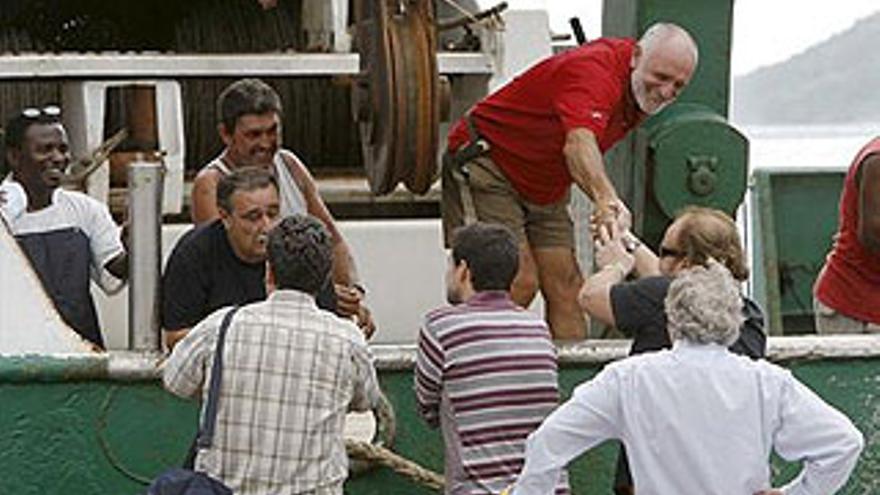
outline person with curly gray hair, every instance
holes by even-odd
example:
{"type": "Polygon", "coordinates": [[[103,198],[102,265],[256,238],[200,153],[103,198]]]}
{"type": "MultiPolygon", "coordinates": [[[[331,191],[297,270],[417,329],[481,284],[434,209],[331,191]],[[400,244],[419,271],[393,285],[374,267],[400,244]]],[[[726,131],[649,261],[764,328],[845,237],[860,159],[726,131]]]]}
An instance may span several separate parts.
{"type": "MultiPolygon", "coordinates": [[[[727,268],[736,280],[743,281],[748,278],[748,270],[737,226],[731,217],[723,211],[705,207],[691,206],[682,210],[666,230],[656,254],[628,231],[621,231],[618,225],[612,225],[610,230],[600,228],[596,241],[595,260],[599,269],[585,280],[579,296],[581,307],[589,314],[591,321],[614,327],[624,335],[633,339],[630,355],[670,348],[673,344],[668,331],[664,302],[673,278],[683,270],[692,266],[704,266],[711,257],[727,268]]],[[[737,336],[728,346],[732,352],[756,359],[763,357],[766,346],[763,313],[757,303],[745,296],[741,296],[743,321],[737,336]]],[[[615,493],[619,495],[631,495],[634,491],[625,451],[621,448],[614,485],[615,493]]]]}
{"type": "Polygon", "coordinates": [[[668,330],[672,341],[683,339],[702,344],[716,344],[728,347],[739,338],[741,324],[744,320],[742,313],[742,302],[738,285],[719,261],[710,258],[705,269],[699,265],[683,272],[671,282],[664,304],[668,320],[668,330]]]}
{"type": "Polygon", "coordinates": [[[581,453],[610,439],[621,440],[628,451],[636,492],[642,495],[681,493],[763,495],[835,493],[846,482],[864,445],[864,438],[847,417],[821,399],[785,369],[762,360],[756,361],[731,353],[726,346],[738,335],[742,314],[738,284],[724,266],[712,259],[684,270],[671,283],[665,303],[674,342],[671,350],[642,354],[609,365],[593,379],[575,388],[572,398],[551,414],[527,440],[525,465],[515,485],[508,492],[515,495],[550,494],[563,467],[581,453]],[[787,460],[803,462],[802,472],[782,489],[771,489],[770,451],[787,460]]]}

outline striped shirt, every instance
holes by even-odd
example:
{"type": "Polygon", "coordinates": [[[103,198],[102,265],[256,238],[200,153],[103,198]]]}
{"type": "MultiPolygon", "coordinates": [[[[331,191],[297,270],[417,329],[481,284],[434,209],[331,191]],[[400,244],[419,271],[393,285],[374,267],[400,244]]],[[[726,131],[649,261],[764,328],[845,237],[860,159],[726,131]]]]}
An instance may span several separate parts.
{"type": "MultiPolygon", "coordinates": [[[[446,494],[497,494],[514,482],[524,463],[524,447],[526,438],[558,404],[556,352],[545,321],[515,305],[506,292],[486,291],[476,294],[463,304],[438,309],[428,314],[420,332],[415,382],[419,413],[432,427],[441,426],[446,447],[446,494]]],[[[566,476],[560,477],[556,493],[568,493],[566,476]]]]}
{"type": "MultiPolygon", "coordinates": [[[[348,410],[366,410],[378,401],[379,391],[375,373],[364,338],[354,323],[318,309],[312,297],[298,291],[280,290],[272,293],[267,300],[242,307],[234,316],[227,333],[214,442],[211,448],[199,451],[195,467],[223,481],[238,495],[290,495],[294,494],[341,495],[343,483],[348,474],[348,462],[343,437],[344,416],[348,410]]],[[[215,312],[191,330],[175,347],[163,370],[163,382],[169,391],[184,398],[206,393],[220,324],[228,307],[215,312]]]]}

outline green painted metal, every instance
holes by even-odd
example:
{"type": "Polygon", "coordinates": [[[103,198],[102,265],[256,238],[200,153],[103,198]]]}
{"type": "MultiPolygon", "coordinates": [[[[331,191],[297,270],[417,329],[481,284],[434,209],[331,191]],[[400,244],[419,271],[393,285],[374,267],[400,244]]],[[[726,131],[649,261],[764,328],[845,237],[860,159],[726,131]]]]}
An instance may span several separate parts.
{"type": "Polygon", "coordinates": [[[651,128],[651,144],[653,171],[653,191],[658,205],[666,216],[671,217],[688,205],[711,206],[729,212],[735,212],[742,200],[746,186],[746,162],[741,158],[748,155],[748,143],[746,138],[718,115],[707,111],[705,106],[683,103],[670,109],[662,122],[651,128]]]}
{"type": "MultiPolygon", "coordinates": [[[[156,381],[111,379],[59,371],[65,360],[37,357],[24,359],[0,357],[0,424],[0,493],[33,494],[74,493],[136,495],[144,490],[143,482],[170,466],[180,464],[194,434],[197,417],[196,402],[180,400],[164,392],[156,381]],[[33,372],[47,364],[51,373],[33,372]],[[32,382],[21,378],[27,375],[36,377],[32,382]]],[[[880,377],[880,356],[875,358],[790,362],[791,369],[823,397],[845,411],[865,434],[868,446],[844,495],[880,493],[880,450],[878,426],[880,400],[874,390],[880,377]]],[[[395,409],[399,428],[393,450],[442,472],[442,440],[438,431],[428,429],[416,415],[410,370],[381,371],[380,380],[395,409]]],[[[609,493],[616,447],[609,443],[577,460],[570,469],[575,493],[588,495],[609,493]]],[[[382,467],[348,481],[345,492],[360,495],[414,495],[431,493],[382,467]]],[[[601,364],[568,364],[561,367],[560,383],[566,397],[575,385],[595,375],[601,364]]],[[[794,476],[799,466],[775,461],[774,468],[777,483],[794,476]]],[[[80,365],[69,360],[72,369],[80,365]]]]}
{"type": "Polygon", "coordinates": [[[0,446],[0,494],[134,494],[143,492],[144,486],[139,480],[148,480],[168,466],[181,463],[192,436],[197,416],[193,404],[178,400],[163,391],[156,382],[84,381],[77,378],[69,380],[24,382],[18,380],[0,383],[0,446]]]}
{"type": "Polygon", "coordinates": [[[752,238],[754,294],[766,312],[770,326],[778,334],[792,334],[813,333],[812,287],[832,244],[832,236],[837,231],[839,199],[846,170],[829,168],[819,169],[767,168],[753,172],[753,182],[751,199],[754,234],[752,238]]]}
{"type": "Polygon", "coordinates": [[[668,223],[681,208],[691,204],[715,207],[733,214],[741,202],[745,192],[748,150],[747,139],[725,120],[729,103],[732,0],[605,0],[603,15],[603,35],[637,37],[654,22],[672,21],[686,28],[695,39],[700,51],[699,63],[693,79],[674,105],[647,121],[606,155],[607,169],[620,194],[634,213],[634,228],[648,244],[656,247],[668,223]]]}
{"type": "Polygon", "coordinates": [[[81,354],[61,357],[57,356],[31,355],[5,357],[0,360],[0,383],[19,383],[52,382],[95,379],[108,377],[108,359],[100,355],[81,354]]]}

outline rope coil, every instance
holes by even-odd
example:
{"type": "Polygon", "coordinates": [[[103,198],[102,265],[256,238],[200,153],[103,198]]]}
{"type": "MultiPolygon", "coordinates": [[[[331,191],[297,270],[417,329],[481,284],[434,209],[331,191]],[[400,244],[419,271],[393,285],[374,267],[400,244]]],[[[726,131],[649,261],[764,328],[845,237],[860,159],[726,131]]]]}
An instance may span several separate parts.
{"type": "Polygon", "coordinates": [[[375,463],[387,467],[413,481],[428,488],[439,491],[444,490],[445,482],[443,476],[427,469],[414,462],[399,455],[386,448],[361,441],[346,440],[346,448],[348,455],[352,458],[375,463]]]}

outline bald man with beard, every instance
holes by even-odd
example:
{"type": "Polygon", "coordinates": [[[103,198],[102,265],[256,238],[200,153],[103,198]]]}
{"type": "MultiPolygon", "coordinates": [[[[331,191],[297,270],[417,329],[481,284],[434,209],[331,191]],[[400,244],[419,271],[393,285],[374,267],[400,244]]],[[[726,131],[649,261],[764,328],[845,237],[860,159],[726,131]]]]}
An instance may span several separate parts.
{"type": "Polygon", "coordinates": [[[556,339],[577,339],[585,336],[585,321],[576,300],[582,279],[574,254],[573,224],[568,211],[570,186],[574,183],[592,200],[600,222],[608,224],[616,220],[628,225],[631,216],[606,174],[602,154],[652,114],[672,103],[690,81],[698,62],[697,46],[689,34],[676,24],[660,23],[651,26],[639,40],[628,38],[603,38],[545,59],[475,105],[450,131],[442,172],[443,189],[442,207],[445,241],[448,248],[454,228],[477,220],[505,225],[516,234],[520,247],[520,268],[512,288],[513,300],[524,307],[530,304],[540,286],[546,305],[548,322],[556,339]]]}

